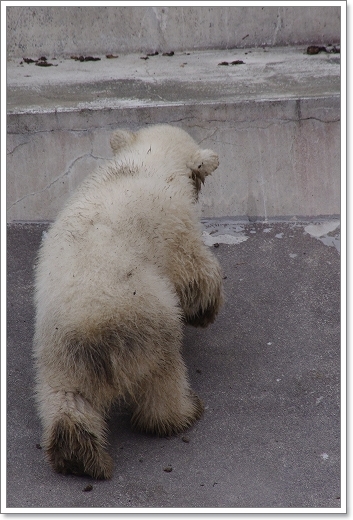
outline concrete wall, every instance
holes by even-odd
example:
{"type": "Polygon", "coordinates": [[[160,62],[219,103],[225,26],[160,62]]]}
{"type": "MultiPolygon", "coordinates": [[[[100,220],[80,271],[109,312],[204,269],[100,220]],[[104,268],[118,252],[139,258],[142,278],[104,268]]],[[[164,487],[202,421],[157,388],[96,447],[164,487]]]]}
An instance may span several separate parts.
{"type": "Polygon", "coordinates": [[[162,7],[39,7],[35,6],[23,7],[7,7],[7,48],[8,58],[16,58],[26,56],[66,56],[72,54],[95,54],[159,51],[174,51],[198,49],[292,45],[308,43],[338,43],[340,39],[340,7],[329,7],[313,6],[305,7],[280,5],[272,7],[162,7]]]}
{"type": "Polygon", "coordinates": [[[221,157],[220,167],[214,175],[207,179],[200,200],[204,217],[241,216],[266,218],[277,217],[335,215],[340,213],[340,103],[339,97],[327,99],[288,100],[264,102],[255,101],[232,104],[212,104],[189,106],[142,107],[134,109],[110,109],[99,111],[85,110],[52,114],[25,114],[20,118],[15,115],[8,116],[8,200],[7,218],[9,222],[17,220],[52,220],[72,192],[89,172],[111,155],[109,140],[112,131],[118,126],[134,130],[151,123],[172,123],[188,131],[203,147],[215,150],[221,157]]]}

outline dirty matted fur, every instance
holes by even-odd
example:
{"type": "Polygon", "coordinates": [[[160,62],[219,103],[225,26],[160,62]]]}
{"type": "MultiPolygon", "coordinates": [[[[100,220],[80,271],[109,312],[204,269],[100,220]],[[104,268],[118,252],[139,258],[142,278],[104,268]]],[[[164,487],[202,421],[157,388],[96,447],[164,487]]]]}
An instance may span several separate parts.
{"type": "Polygon", "coordinates": [[[36,267],[35,292],[36,316],[34,351],[37,373],[36,396],[44,431],[43,444],[49,462],[56,471],[106,479],[112,476],[112,460],[106,449],[106,416],[113,401],[122,397],[129,403],[132,411],[131,424],[142,431],[165,435],[185,430],[202,415],[203,405],[190,388],[185,365],[181,353],[183,322],[204,327],[213,322],[222,302],[222,275],[218,262],[202,241],[196,199],[202,183],[218,166],[218,156],[210,150],[200,148],[187,133],[176,127],[159,125],[132,132],[118,129],[110,139],[115,157],[87,177],[51,226],[41,246],[36,267]]]}

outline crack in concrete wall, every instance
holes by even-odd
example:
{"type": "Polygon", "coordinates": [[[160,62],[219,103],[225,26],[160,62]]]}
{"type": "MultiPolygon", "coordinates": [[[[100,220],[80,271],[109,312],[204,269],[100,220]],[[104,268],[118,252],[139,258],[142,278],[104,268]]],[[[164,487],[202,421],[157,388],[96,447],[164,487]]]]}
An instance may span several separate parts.
{"type": "Polygon", "coordinates": [[[12,150],[8,151],[7,152],[7,156],[9,156],[13,155],[14,152],[21,147],[25,145],[29,144],[29,140],[26,141],[22,143],[20,143],[13,148],[12,150]]]}
{"type": "MultiPolygon", "coordinates": [[[[90,113],[59,116],[55,123],[60,128],[34,131],[30,139],[21,135],[17,124],[17,133],[8,135],[9,158],[8,173],[9,177],[8,220],[21,220],[52,219],[79,182],[100,162],[111,157],[109,142],[110,132],[119,126],[133,129],[157,123],[170,123],[185,128],[203,147],[213,149],[220,155],[220,167],[206,182],[200,199],[204,217],[242,215],[270,217],[281,215],[318,215],[339,213],[339,156],[340,152],[339,129],[339,104],[335,100],[313,100],[278,102],[247,103],[228,105],[216,105],[165,107],[150,108],[136,111],[122,110],[90,113]],[[63,172],[51,180],[54,167],[63,172]],[[87,128],[80,128],[80,117],[87,128]],[[51,155],[45,154],[45,150],[52,150],[51,155]],[[26,142],[18,143],[24,137],[26,142]]],[[[28,136],[31,124],[38,123],[39,119],[28,120],[25,116],[22,125],[27,128],[24,136],[28,136]]],[[[42,121],[43,126],[54,124],[48,114],[42,121]]]]}
{"type": "Polygon", "coordinates": [[[102,160],[105,158],[101,157],[95,156],[91,153],[86,153],[79,157],[78,157],[71,162],[66,171],[52,181],[43,188],[39,190],[25,195],[14,202],[7,209],[8,212],[15,206],[19,203],[28,198],[34,196],[38,195],[47,191],[54,185],[64,178],[70,175],[74,167],[78,162],[83,160],[87,158],[91,158],[97,160],[102,160]]]}

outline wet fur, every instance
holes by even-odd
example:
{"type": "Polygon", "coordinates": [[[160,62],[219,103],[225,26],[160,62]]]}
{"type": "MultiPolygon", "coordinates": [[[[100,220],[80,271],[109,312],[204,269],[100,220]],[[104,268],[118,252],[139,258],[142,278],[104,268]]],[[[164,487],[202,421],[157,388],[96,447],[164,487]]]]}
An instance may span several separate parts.
{"type": "Polygon", "coordinates": [[[203,405],[190,388],[186,368],[181,354],[183,322],[204,327],[213,322],[222,303],[222,278],[220,266],[208,248],[202,243],[196,199],[203,182],[218,166],[218,157],[213,151],[200,149],[188,134],[177,128],[166,126],[153,126],[135,133],[118,129],[112,136],[111,144],[115,157],[88,177],[71,198],[50,228],[38,254],[35,283],[36,323],[34,341],[34,354],[37,372],[36,396],[43,427],[43,444],[49,462],[56,471],[105,479],[112,477],[113,465],[106,448],[106,417],[113,400],[124,398],[131,406],[131,424],[136,429],[161,435],[183,431],[202,415],[203,405]]]}

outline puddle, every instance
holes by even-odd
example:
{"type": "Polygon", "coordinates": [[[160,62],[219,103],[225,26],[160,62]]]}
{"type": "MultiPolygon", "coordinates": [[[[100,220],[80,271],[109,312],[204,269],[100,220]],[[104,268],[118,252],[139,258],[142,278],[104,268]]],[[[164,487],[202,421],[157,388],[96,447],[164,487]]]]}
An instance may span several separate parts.
{"type": "Polygon", "coordinates": [[[208,219],[203,219],[202,222],[204,230],[202,234],[203,241],[206,245],[211,246],[217,243],[230,244],[238,244],[246,241],[249,237],[245,235],[244,225],[238,223],[230,220],[221,220],[223,221],[208,219]]]}
{"type": "Polygon", "coordinates": [[[245,236],[235,236],[227,234],[212,235],[209,233],[205,231],[203,231],[202,236],[203,241],[206,245],[210,246],[216,244],[216,243],[221,244],[219,243],[228,244],[238,244],[247,240],[249,238],[245,236]]]}
{"type": "MultiPolygon", "coordinates": [[[[246,225],[234,220],[228,218],[214,219],[202,219],[203,230],[202,237],[205,244],[209,246],[216,244],[239,244],[245,241],[250,237],[245,233],[256,233],[256,231],[247,227],[246,232],[245,229],[246,225]]],[[[286,222],[290,230],[301,228],[308,234],[314,238],[320,240],[325,246],[335,247],[338,252],[340,252],[340,221],[337,219],[324,221],[308,223],[300,222],[286,222]]],[[[286,236],[284,232],[275,233],[275,238],[283,240],[286,236]]],[[[274,227],[265,227],[262,233],[270,233],[274,227]]],[[[292,253],[289,256],[294,259],[297,255],[292,253]]],[[[293,234],[288,237],[293,238],[293,234]]]]}
{"type": "Polygon", "coordinates": [[[304,231],[320,241],[327,246],[335,247],[338,252],[340,252],[340,235],[338,230],[334,236],[330,236],[329,233],[333,233],[340,225],[340,221],[336,220],[331,221],[316,223],[311,224],[304,227],[304,231]]]}

